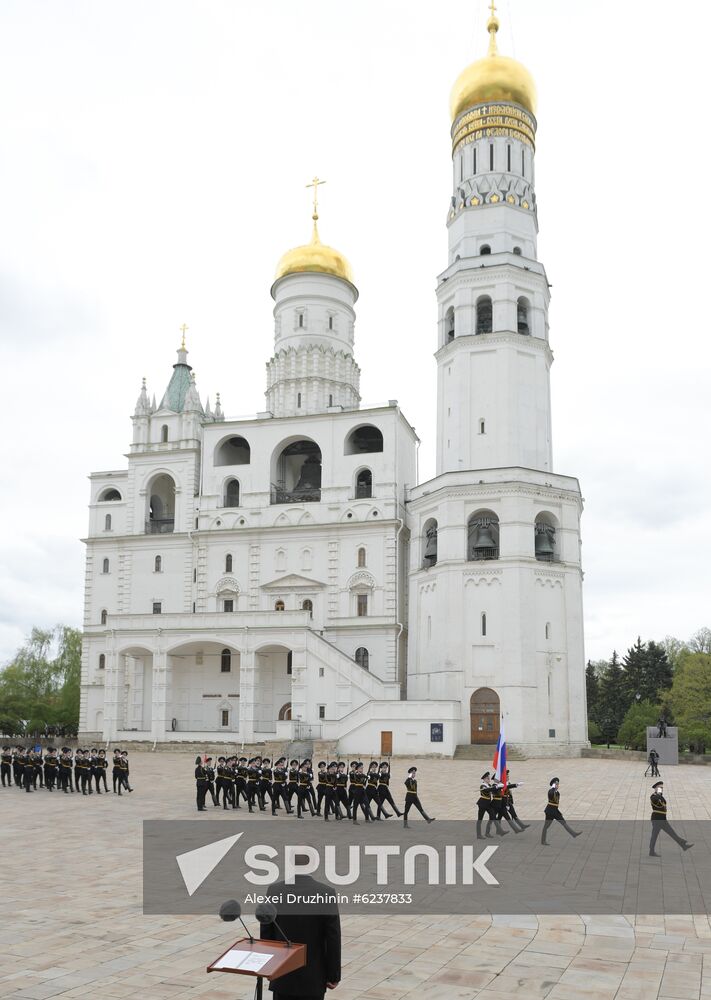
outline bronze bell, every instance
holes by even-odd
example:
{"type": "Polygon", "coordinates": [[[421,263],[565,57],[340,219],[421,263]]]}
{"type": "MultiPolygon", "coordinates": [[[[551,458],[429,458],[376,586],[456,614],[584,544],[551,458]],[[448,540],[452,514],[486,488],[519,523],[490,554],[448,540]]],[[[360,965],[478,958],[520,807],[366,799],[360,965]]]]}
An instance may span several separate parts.
{"type": "Polygon", "coordinates": [[[495,549],[496,547],[496,542],[492,536],[490,525],[485,525],[479,526],[478,530],[477,539],[474,546],[474,550],[495,549]]]}
{"type": "Polygon", "coordinates": [[[537,530],[535,537],[535,551],[536,555],[552,555],[555,550],[555,544],[554,540],[555,534],[555,529],[547,526],[541,530],[537,530]]]}
{"type": "Polygon", "coordinates": [[[425,559],[436,559],[437,555],[437,529],[433,527],[427,528],[426,538],[426,542],[424,556],[425,559]]]}

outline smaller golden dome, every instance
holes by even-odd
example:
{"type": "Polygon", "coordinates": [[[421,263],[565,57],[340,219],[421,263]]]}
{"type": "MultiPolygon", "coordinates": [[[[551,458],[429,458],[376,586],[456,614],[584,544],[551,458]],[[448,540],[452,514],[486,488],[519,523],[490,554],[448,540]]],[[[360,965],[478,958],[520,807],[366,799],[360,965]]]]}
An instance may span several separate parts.
{"type": "Polygon", "coordinates": [[[343,254],[331,247],[321,243],[318,232],[317,223],[318,217],[315,213],[312,238],[311,243],[288,250],[281,258],[276,270],[275,281],[289,274],[305,272],[315,272],[333,275],[352,284],[353,278],[350,264],[343,254]]]}
{"type": "Polygon", "coordinates": [[[476,105],[501,101],[516,103],[535,116],[536,108],[536,88],[532,76],[522,64],[511,58],[500,55],[497,50],[496,35],[500,24],[493,12],[495,8],[492,2],[492,12],[487,25],[490,37],[488,54],[463,70],[453,86],[450,99],[450,110],[452,122],[463,112],[476,105]]]}

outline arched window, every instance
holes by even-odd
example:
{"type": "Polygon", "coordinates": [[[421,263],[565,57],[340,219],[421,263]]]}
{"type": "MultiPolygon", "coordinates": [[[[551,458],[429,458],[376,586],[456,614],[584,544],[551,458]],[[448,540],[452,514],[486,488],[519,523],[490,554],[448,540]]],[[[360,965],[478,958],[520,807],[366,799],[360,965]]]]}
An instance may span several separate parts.
{"type": "Polygon", "coordinates": [[[154,572],[158,573],[162,572],[162,558],[160,555],[156,555],[154,561],[154,572]]]}
{"type": "Polygon", "coordinates": [[[98,498],[98,502],[103,502],[120,501],[122,498],[120,492],[114,488],[107,488],[102,492],[98,498]]]}
{"type": "Polygon", "coordinates": [[[468,521],[467,559],[472,561],[499,559],[499,521],[497,515],[487,509],[471,515],[468,521]]]}
{"type": "Polygon", "coordinates": [[[313,617],[313,602],[309,599],[305,599],[302,603],[302,610],[308,611],[311,617],[313,617]]]}
{"type": "Polygon", "coordinates": [[[280,612],[285,611],[285,602],[281,599],[276,601],[274,607],[275,611],[280,612]]]}
{"type": "Polygon", "coordinates": [[[230,479],[225,483],[224,503],[224,507],[229,508],[239,507],[240,503],[240,485],[237,479],[230,479]]]}
{"type": "Polygon", "coordinates": [[[364,647],[359,647],[355,652],[355,660],[358,665],[365,670],[369,670],[369,651],[364,647]]]}
{"type": "Polygon", "coordinates": [[[221,673],[227,673],[231,672],[231,651],[227,648],[225,648],[221,651],[220,664],[221,673]]]}
{"type": "Polygon", "coordinates": [[[450,306],[445,315],[445,321],[446,343],[450,343],[455,338],[455,319],[454,308],[450,306]]]}
{"type": "Polygon", "coordinates": [[[485,421],[482,417],[479,421],[479,434],[483,434],[482,435],[486,433],[486,428],[485,421]]]}
{"type": "Polygon", "coordinates": [[[353,429],[346,439],[344,454],[349,455],[364,453],[374,453],[383,452],[383,435],[379,428],[372,425],[366,425],[353,429]]]}
{"type": "Polygon", "coordinates": [[[104,558],[102,565],[102,573],[107,575],[110,571],[110,562],[108,558],[104,558]]]}
{"type": "Polygon", "coordinates": [[[225,572],[230,574],[233,570],[233,558],[231,554],[227,554],[225,558],[225,572]]]}
{"type": "Polygon", "coordinates": [[[481,613],[481,635],[486,637],[487,633],[487,617],[486,613],[481,613]]]}
{"type": "Polygon", "coordinates": [[[483,244],[480,249],[480,255],[490,255],[491,253],[491,249],[490,245],[486,244],[483,244]]]}
{"type": "Polygon", "coordinates": [[[520,256],[522,252],[521,247],[519,246],[514,246],[513,249],[513,253],[520,256]]]}
{"type": "Polygon", "coordinates": [[[517,330],[519,334],[526,335],[530,334],[529,319],[529,305],[528,300],[524,297],[519,297],[517,304],[517,330]]]}
{"type": "Polygon", "coordinates": [[[551,514],[542,513],[537,516],[534,527],[534,542],[535,558],[539,561],[554,562],[558,561],[556,538],[556,521],[551,514]]]}
{"type": "Polygon", "coordinates": [[[431,567],[437,564],[438,546],[437,534],[438,528],[436,519],[430,519],[425,523],[423,531],[423,553],[422,564],[423,568],[431,567]]]}
{"type": "Polygon", "coordinates": [[[360,547],[357,552],[357,567],[362,568],[366,567],[366,550],[364,547],[360,547]]]}
{"type": "Polygon", "coordinates": [[[102,609],[100,616],[100,624],[102,625],[106,625],[107,623],[107,617],[108,613],[106,609],[102,609]]]}
{"type": "Polygon", "coordinates": [[[110,531],[112,528],[112,518],[110,514],[105,514],[105,531],[110,531]]]}
{"type": "Polygon", "coordinates": [[[168,425],[162,425],[161,432],[161,443],[165,443],[168,442],[169,434],[169,430],[168,425]]]}
{"type": "Polygon", "coordinates": [[[104,670],[106,665],[106,660],[105,653],[104,655],[103,653],[99,655],[98,667],[100,670],[104,670]]]}
{"type": "Polygon", "coordinates": [[[493,308],[492,301],[490,296],[482,296],[477,300],[476,307],[476,334],[484,334],[491,333],[493,328],[493,308]]]}
{"type": "Polygon", "coordinates": [[[297,326],[300,328],[304,328],[305,323],[304,320],[304,311],[298,311],[297,316],[297,326]]]}
{"type": "Polygon", "coordinates": [[[242,436],[232,436],[220,442],[215,451],[214,460],[214,466],[229,466],[250,464],[251,456],[251,451],[249,443],[242,436]]]}
{"type": "Polygon", "coordinates": [[[148,519],[146,523],[146,533],[170,533],[174,532],[175,514],[175,483],[171,476],[164,474],[159,474],[151,483],[148,490],[149,499],[148,514],[148,519]]]}
{"type": "Polygon", "coordinates": [[[372,472],[368,469],[363,469],[358,474],[356,480],[356,498],[372,498],[372,472]]]}
{"type": "Polygon", "coordinates": [[[551,638],[551,624],[552,623],[548,622],[545,625],[545,637],[547,640],[551,638]]]}

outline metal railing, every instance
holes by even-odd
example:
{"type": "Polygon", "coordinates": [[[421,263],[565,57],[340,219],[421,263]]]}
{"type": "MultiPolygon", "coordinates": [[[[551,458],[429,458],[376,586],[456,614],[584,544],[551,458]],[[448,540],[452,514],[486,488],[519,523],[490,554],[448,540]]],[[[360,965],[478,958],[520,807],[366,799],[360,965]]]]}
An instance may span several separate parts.
{"type": "Polygon", "coordinates": [[[299,720],[293,720],[293,738],[296,740],[305,740],[320,739],[322,728],[320,724],[309,724],[299,720]]]}
{"type": "Polygon", "coordinates": [[[174,530],[174,518],[167,518],[155,519],[151,518],[145,522],[145,533],[150,534],[172,533],[174,530]]]}
{"type": "Polygon", "coordinates": [[[317,487],[287,490],[280,486],[271,483],[271,490],[270,501],[271,505],[310,502],[320,502],[321,498],[321,489],[317,487]]]}
{"type": "Polygon", "coordinates": [[[549,553],[539,552],[535,554],[536,561],[543,561],[552,563],[559,562],[560,558],[556,552],[549,553]]]}
{"type": "Polygon", "coordinates": [[[355,499],[372,498],[373,495],[372,490],[372,485],[366,484],[356,484],[355,499]]]}
{"type": "Polygon", "coordinates": [[[474,561],[495,560],[499,558],[499,547],[494,548],[472,549],[470,556],[470,560],[474,561]]]}

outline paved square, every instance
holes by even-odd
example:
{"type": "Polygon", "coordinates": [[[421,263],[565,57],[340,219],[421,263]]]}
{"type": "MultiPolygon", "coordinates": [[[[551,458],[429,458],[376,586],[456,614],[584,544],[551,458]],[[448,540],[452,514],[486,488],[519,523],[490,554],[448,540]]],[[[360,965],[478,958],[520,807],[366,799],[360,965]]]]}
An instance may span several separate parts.
{"type": "MultiPolygon", "coordinates": [[[[56,997],[229,1000],[252,997],[253,983],[234,976],[206,975],[205,966],[240,935],[233,925],[222,924],[217,917],[144,917],[141,912],[141,824],[143,819],[197,819],[194,794],[194,753],[131,753],[132,795],[85,798],[40,790],[30,795],[15,789],[0,789],[4,854],[0,879],[5,923],[0,959],[0,997],[33,1000],[56,997]]],[[[375,914],[343,917],[343,978],[333,1000],[390,1000],[436,996],[453,1000],[501,1000],[548,997],[552,1000],[711,1000],[711,927],[707,916],[515,917],[388,916],[375,914]]],[[[523,818],[540,822],[550,776],[561,777],[561,806],[567,819],[648,819],[651,780],[642,778],[644,766],[634,762],[586,760],[512,762],[512,780],[524,783],[515,793],[517,810],[523,818]]],[[[481,762],[420,760],[418,776],[423,803],[432,815],[451,819],[471,815],[479,777],[485,766],[481,762]]],[[[703,767],[662,768],[671,819],[711,819],[711,771],[703,767]]],[[[392,788],[397,802],[403,801],[402,784],[409,761],[394,760],[392,788]]],[[[235,813],[210,808],[206,816],[234,820],[235,813]]],[[[534,827],[522,836],[539,836],[534,827]]]]}

